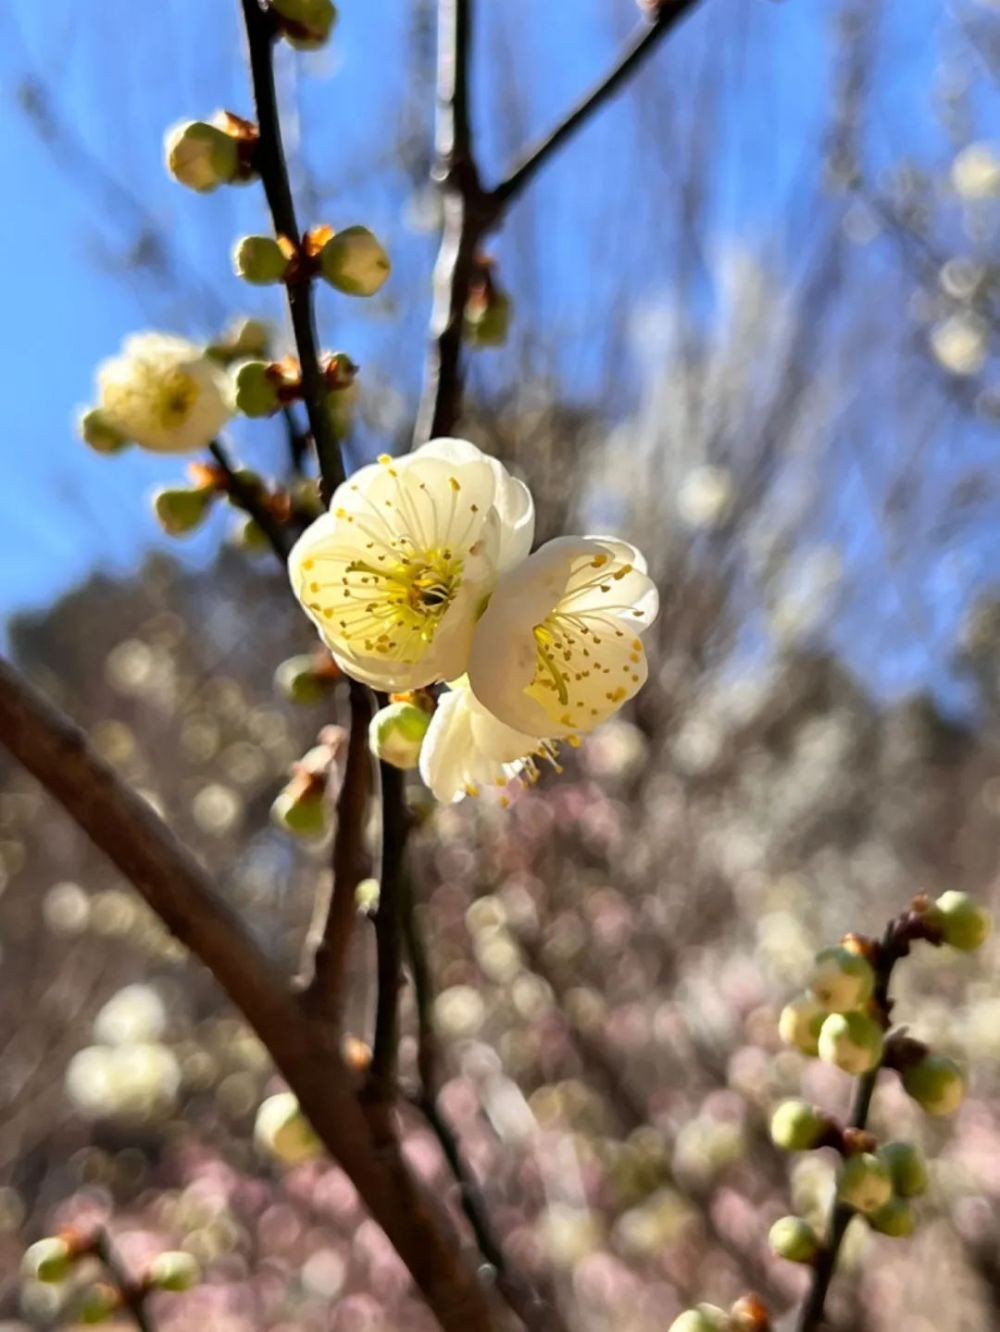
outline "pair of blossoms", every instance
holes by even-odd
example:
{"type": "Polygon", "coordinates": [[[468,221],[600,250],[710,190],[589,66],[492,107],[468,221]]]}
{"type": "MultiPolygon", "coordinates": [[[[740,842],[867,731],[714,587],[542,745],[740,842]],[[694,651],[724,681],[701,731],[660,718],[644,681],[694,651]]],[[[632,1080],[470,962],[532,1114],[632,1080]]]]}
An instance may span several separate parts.
{"type": "MultiPolygon", "coordinates": [[[[329,509],[304,532],[288,559],[293,589],[341,669],[356,680],[397,697],[372,722],[372,748],[400,767],[417,767],[436,798],[445,802],[539,776],[541,762],[555,763],[559,742],[573,744],[617,711],[645,683],[647,668],[641,635],[657,615],[658,595],[640,552],[626,542],[606,537],[560,537],[531,553],[535,508],[528,488],[470,442],[438,438],[409,455],[364,466],[338,488],[329,509]],[[446,684],[434,707],[427,689],[446,684]]],[[[121,356],[104,363],[98,375],[99,404],[82,418],[81,431],[92,446],[112,453],[128,439],[154,452],[180,453],[206,446],[234,411],[228,375],[203,350],[181,339],[146,333],[129,340],[121,356]]]]}
{"type": "Polygon", "coordinates": [[[403,698],[378,713],[372,723],[372,746],[384,759],[419,771],[436,798],[445,802],[538,777],[540,760],[554,764],[559,742],[574,743],[617,711],[643,684],[648,673],[641,635],[657,616],[658,596],[641,554],[629,543],[609,537],[559,537],[531,553],[535,508],[529,490],[499,463],[465,440],[442,438],[396,460],[385,456],[355,473],[335,491],[329,511],[309,526],[288,560],[293,589],[343,672],[364,684],[403,698]],[[431,715],[414,700],[413,693],[446,683],[431,715]]]}

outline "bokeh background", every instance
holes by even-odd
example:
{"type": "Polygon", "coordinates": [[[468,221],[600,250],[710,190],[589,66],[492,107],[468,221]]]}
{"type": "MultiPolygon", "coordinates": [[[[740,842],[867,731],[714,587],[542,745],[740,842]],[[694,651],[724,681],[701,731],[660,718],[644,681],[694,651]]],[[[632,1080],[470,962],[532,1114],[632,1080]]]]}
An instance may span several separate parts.
{"type": "MultiPolygon", "coordinates": [[[[766,1227],[793,1204],[811,1215],[829,1196],[830,1162],[779,1160],[761,1130],[773,1101],[798,1090],[842,1112],[850,1080],[779,1048],[775,1018],[819,947],[849,928],[873,933],[917,891],[961,887],[996,905],[1000,808],[1000,6],[993,0],[708,0],[530,190],[490,249],[515,308],[508,345],[471,355],[465,433],[523,474],[537,497],[540,539],[564,530],[618,530],[642,546],[661,585],[664,610],[650,641],[651,681],[633,708],[506,813],[470,801],[430,814],[414,844],[417,889],[430,942],[448,1074],[442,1100],[510,1250],[584,1332],[657,1332],[694,1298],[725,1303],[752,1285],[783,1310],[801,1294],[803,1274],[766,1256],[766,1227]]],[[[276,569],[235,546],[225,513],[182,544],[159,533],[145,495],[180,471],[139,451],[99,458],[73,438],[73,409],[90,398],[94,366],[131,331],[154,326],[209,340],[235,314],[282,320],[278,296],[251,291],[228,272],[232,238],[266,226],[258,189],[191,196],[162,172],[161,133],[176,119],[249,108],[235,2],[9,0],[0,14],[2,368],[0,626],[5,649],[56,697],[205,859],[274,953],[293,967],[328,850],[293,845],[268,823],[270,800],[332,710],[291,708],[274,695],[273,669],[312,640],[276,569]]],[[[159,1327],[220,1332],[428,1329],[433,1325],[341,1172],[324,1163],[277,1171],[253,1150],[255,1107],[278,1083],[261,1048],[123,884],[22,773],[0,762],[0,1328],[67,1326],[66,1293],[18,1279],[24,1247],[67,1218],[106,1219],[132,1263],[164,1247],[189,1247],[207,1269],[204,1285],[155,1309],[159,1327]]],[[[438,213],[430,187],[435,8],[426,0],[347,0],[330,49],[280,59],[280,92],[303,218],[373,227],[393,254],[394,278],[371,303],[321,297],[323,340],[361,362],[362,401],[347,449],[352,464],[407,443],[420,382],[438,213]]],[[[854,1233],[832,1308],[841,1332],[986,1330],[1000,1321],[1000,988],[995,947],[967,963],[922,950],[900,971],[899,1012],[920,1036],[970,1062],[973,1094],[955,1121],[929,1127],[888,1084],[875,1117],[924,1141],[936,1164],[917,1237],[904,1243],[854,1233]]],[[[627,0],[481,0],[473,85],[478,148],[490,180],[604,68],[637,16],[627,0]]],[[[277,424],[235,426],[231,445],[249,465],[280,476],[286,443],[277,424]]],[[[414,1115],[407,1143],[418,1170],[448,1188],[435,1142],[414,1115]]],[[[359,930],[351,1027],[367,1034],[369,938],[359,930]]],[[[403,1068],[413,1067],[410,1007],[403,1068]]]]}

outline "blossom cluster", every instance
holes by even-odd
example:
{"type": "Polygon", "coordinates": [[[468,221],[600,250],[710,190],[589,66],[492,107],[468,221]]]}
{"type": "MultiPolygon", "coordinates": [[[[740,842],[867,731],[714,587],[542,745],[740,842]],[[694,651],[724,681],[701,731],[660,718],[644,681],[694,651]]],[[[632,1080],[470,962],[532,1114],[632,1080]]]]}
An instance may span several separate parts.
{"type": "Polygon", "coordinates": [[[406,697],[440,684],[449,685],[425,729],[398,712],[376,717],[373,730],[379,752],[399,766],[417,766],[437,799],[449,801],[519,778],[532,781],[541,761],[554,762],[559,742],[575,743],[631,699],[646,679],[647,664],[640,636],[657,615],[657,593],[640,552],[624,541],[602,536],[556,538],[531,553],[535,508],[527,487],[474,445],[461,439],[436,439],[407,456],[364,466],[335,491],[329,509],[298,540],[288,562],[293,589],[341,670],[375,689],[406,697]],[[398,746],[399,728],[412,725],[416,744],[398,746]]]}

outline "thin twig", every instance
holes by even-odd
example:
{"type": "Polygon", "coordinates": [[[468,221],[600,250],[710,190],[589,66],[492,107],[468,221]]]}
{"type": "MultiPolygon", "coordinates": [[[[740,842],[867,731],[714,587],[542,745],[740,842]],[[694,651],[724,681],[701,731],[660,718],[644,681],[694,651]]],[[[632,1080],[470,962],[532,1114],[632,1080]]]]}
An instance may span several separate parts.
{"type": "MultiPolygon", "coordinates": [[[[810,1288],[799,1315],[795,1332],[817,1332],[824,1324],[826,1302],[844,1237],[855,1212],[851,1207],[836,1202],[831,1213],[823,1246],[815,1262],[810,1288]]],[[[905,931],[898,930],[899,922],[894,921],[889,925],[878,948],[876,958],[876,984],[872,1002],[875,1010],[887,1017],[890,1010],[889,987],[895,965],[910,950],[905,931]]],[[[867,1126],[872,1101],[881,1068],[881,1064],[859,1078],[847,1127],[864,1130],[867,1126]]]]}
{"type": "Polygon", "coordinates": [[[368,746],[368,729],[371,716],[371,691],[352,679],[349,683],[350,727],[346,760],[337,803],[337,816],[333,852],[333,876],[332,893],[312,962],[312,975],[303,992],[303,1002],[337,1021],[341,1013],[349,948],[357,913],[357,888],[365,874],[364,831],[371,791],[372,761],[368,746]]]}
{"type": "Polygon", "coordinates": [[[268,543],[282,564],[286,563],[290,547],[286,530],[269,507],[259,487],[241,475],[232,463],[220,442],[215,440],[209,444],[208,449],[216,463],[225,475],[228,493],[238,507],[251,517],[267,538],[268,543]]]}
{"type": "Polygon", "coordinates": [[[377,1006],[370,1076],[372,1100],[382,1105],[390,1105],[394,1099],[398,1037],[398,998],[401,979],[402,951],[402,924],[405,890],[403,885],[405,848],[410,822],[405,803],[403,772],[382,761],[379,766],[382,804],[382,839],[378,905],[375,916],[377,963],[377,1006]]]}
{"type": "Polygon", "coordinates": [[[102,1228],[95,1234],[91,1251],[104,1265],[111,1283],[120,1297],[123,1306],[134,1320],[139,1332],[155,1332],[155,1325],[146,1306],[147,1287],[134,1281],[124,1265],[107,1231],[102,1228]]]}
{"type": "Polygon", "coordinates": [[[472,0],[438,0],[437,112],[435,134],[435,164],[431,176],[441,192],[444,219],[441,242],[434,272],[434,302],[431,321],[431,342],[414,434],[414,447],[432,438],[450,434],[460,417],[462,392],[461,355],[464,312],[468,299],[477,246],[483,234],[496,219],[496,208],[482,190],[475,159],[469,105],[469,73],[472,23],[472,0]]]}
{"type": "MultiPolygon", "coordinates": [[[[259,139],[253,160],[264,188],[276,235],[287,237],[298,248],[302,240],[289,181],[278,110],[273,67],[275,28],[272,16],[255,0],[241,0],[247,40],[259,139]]],[[[317,452],[326,501],[344,478],[344,470],[338,441],[326,405],[326,390],[320,365],[311,280],[306,279],[288,284],[286,288],[291,321],[301,369],[303,398],[317,452]]]]}
{"type": "Polygon", "coordinates": [[[492,198],[503,210],[519,196],[539,171],[565,142],[590,119],[595,112],[614,94],[652,52],[660,41],[698,4],[700,0],[663,0],[654,21],[641,25],[628,41],[611,71],[580,99],[558,126],[528,151],[507,177],[493,192],[492,198]]]}

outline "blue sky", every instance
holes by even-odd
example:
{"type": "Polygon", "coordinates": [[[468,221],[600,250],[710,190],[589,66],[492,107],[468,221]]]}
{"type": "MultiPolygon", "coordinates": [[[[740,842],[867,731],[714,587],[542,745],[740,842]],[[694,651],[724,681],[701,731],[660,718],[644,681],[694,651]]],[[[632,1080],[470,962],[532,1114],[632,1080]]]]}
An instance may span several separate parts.
{"type": "MultiPolygon", "coordinates": [[[[249,106],[235,0],[168,0],[141,8],[126,0],[83,6],[72,0],[9,0],[0,18],[0,86],[6,99],[0,171],[14,205],[0,211],[0,281],[6,318],[0,335],[7,409],[0,451],[6,484],[0,491],[0,616],[46,603],[94,567],[125,574],[160,537],[143,497],[153,485],[179,475],[173,463],[132,452],[112,460],[92,455],[72,435],[73,409],[91,396],[93,369],[131,331],[155,325],[201,336],[216,332],[224,312],[280,314],[277,295],[249,291],[229,274],[229,245],[240,232],[265,229],[262,200],[256,187],[196,197],[167,180],[161,168],[162,130],[174,120],[249,106]],[[167,242],[169,266],[157,281],[122,267],[122,257],[150,223],[167,242]],[[64,133],[54,149],[15,105],[25,83],[40,78],[64,133]]],[[[529,303],[546,359],[571,396],[590,401],[612,377],[620,411],[641,393],[640,368],[626,355],[609,369],[606,344],[595,333],[617,302],[671,298],[672,268],[630,244],[630,233],[643,208],[647,172],[669,173],[672,153],[696,153],[706,105],[712,108],[708,253],[737,239],[794,273],[808,237],[819,146],[830,94],[830,29],[836,5],[825,0],[706,0],[702,8],[644,69],[637,89],[612,104],[542,177],[494,247],[521,309],[529,303]],[[655,108],[670,107],[669,131],[655,108]]],[[[323,193],[324,219],[338,225],[363,220],[387,240],[401,278],[365,309],[328,293],[321,306],[324,341],[389,376],[398,424],[414,394],[421,365],[434,237],[413,229],[413,190],[393,151],[401,138],[418,145],[430,130],[429,90],[414,79],[408,0],[345,0],[334,48],[311,58],[284,53],[280,71],[293,155],[303,154],[323,193]]],[[[607,63],[636,18],[631,0],[480,2],[474,86],[480,153],[487,179],[494,177],[518,145],[549,126],[607,63]]],[[[935,0],[886,0],[876,114],[865,133],[874,163],[894,160],[902,151],[940,152],[927,106],[943,12],[935,0]]],[[[277,458],[278,436],[268,425],[235,436],[247,460],[264,467],[277,458]]],[[[217,526],[184,547],[187,559],[206,561],[221,536],[217,526]]],[[[489,383],[518,371],[500,355],[476,368],[489,383]]]]}

